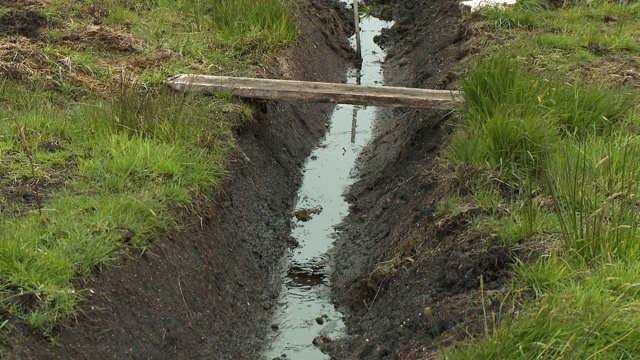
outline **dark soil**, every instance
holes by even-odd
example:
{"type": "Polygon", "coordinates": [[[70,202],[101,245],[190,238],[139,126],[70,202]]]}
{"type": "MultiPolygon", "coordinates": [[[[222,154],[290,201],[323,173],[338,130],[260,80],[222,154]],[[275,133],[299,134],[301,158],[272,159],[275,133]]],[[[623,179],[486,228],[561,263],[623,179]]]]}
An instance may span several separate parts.
{"type": "MultiPolygon", "coordinates": [[[[231,163],[229,181],[213,199],[203,199],[197,210],[184,213],[180,224],[165,237],[157,239],[144,254],[129,253],[119,267],[81,279],[88,291],[82,314],[68,323],[50,330],[57,345],[51,346],[50,341],[26,328],[15,328],[0,357],[6,359],[258,359],[271,319],[271,309],[279,287],[278,264],[288,244],[291,214],[296,193],[301,181],[301,168],[305,159],[324,133],[326,121],[332,110],[332,105],[266,103],[259,104],[261,111],[256,118],[238,130],[239,151],[231,163]]],[[[302,35],[282,62],[282,70],[272,76],[321,81],[342,81],[347,60],[351,56],[340,17],[329,0],[298,1],[298,21],[302,35]]]]}
{"type": "MultiPolygon", "coordinates": [[[[508,275],[507,269],[514,257],[506,248],[491,246],[485,235],[471,230],[468,221],[475,208],[453,216],[435,217],[437,201],[457,188],[457,177],[441,163],[439,156],[455,119],[454,115],[432,110],[389,110],[383,112],[374,140],[360,159],[360,177],[348,193],[352,211],[340,228],[341,236],[335,248],[336,269],[333,275],[333,296],[343,313],[347,314],[348,338],[324,346],[336,359],[400,359],[435,358],[450,344],[479,329],[483,309],[490,311],[489,298],[497,296],[508,275]]],[[[392,16],[397,23],[377,39],[389,51],[385,72],[388,85],[446,89],[455,89],[456,64],[469,51],[465,45],[465,31],[457,0],[385,0],[373,4],[392,16]]]]}
{"type": "Polygon", "coordinates": [[[30,9],[26,11],[15,11],[11,10],[0,16],[0,34],[5,35],[17,35],[29,38],[34,38],[39,36],[39,29],[47,24],[46,18],[37,12],[30,9]]]}

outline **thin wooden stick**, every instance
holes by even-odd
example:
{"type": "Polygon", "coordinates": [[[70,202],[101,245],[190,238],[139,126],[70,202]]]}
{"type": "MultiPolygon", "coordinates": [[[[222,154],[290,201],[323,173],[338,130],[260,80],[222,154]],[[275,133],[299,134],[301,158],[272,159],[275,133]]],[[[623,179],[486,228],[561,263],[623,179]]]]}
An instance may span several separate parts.
{"type": "Polygon", "coordinates": [[[356,46],[356,53],[358,61],[358,68],[361,68],[362,64],[362,53],[361,49],[360,28],[360,16],[358,6],[358,0],[353,0],[353,4],[355,24],[356,46]]]}
{"type": "Polygon", "coordinates": [[[15,124],[18,129],[24,151],[29,160],[32,174],[32,178],[34,183],[34,190],[36,197],[37,204],[40,216],[42,216],[42,206],[40,197],[39,193],[38,182],[35,173],[35,167],[33,158],[27,144],[25,135],[21,126],[16,116],[12,109],[9,106],[8,109],[13,118],[15,124]]]}

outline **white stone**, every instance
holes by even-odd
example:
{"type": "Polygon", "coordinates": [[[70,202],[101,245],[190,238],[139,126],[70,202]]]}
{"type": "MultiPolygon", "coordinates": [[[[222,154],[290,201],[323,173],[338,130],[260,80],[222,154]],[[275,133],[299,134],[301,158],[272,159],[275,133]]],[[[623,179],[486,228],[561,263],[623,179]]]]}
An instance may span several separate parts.
{"type": "Polygon", "coordinates": [[[517,0],[469,0],[467,1],[462,1],[460,4],[463,13],[472,13],[486,7],[491,7],[508,5],[512,5],[516,4],[517,0]]]}

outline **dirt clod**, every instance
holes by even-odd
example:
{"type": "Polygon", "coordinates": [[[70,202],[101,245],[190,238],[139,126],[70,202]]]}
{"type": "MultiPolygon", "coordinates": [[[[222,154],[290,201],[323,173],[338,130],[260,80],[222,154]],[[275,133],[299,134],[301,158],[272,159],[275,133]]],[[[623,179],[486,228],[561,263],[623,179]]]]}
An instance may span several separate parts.
{"type": "Polygon", "coordinates": [[[11,10],[0,16],[0,34],[5,35],[12,35],[23,36],[29,38],[37,38],[40,32],[39,31],[41,27],[45,26],[48,22],[45,17],[34,10],[21,11],[20,9],[16,8],[15,10],[11,10]]]}

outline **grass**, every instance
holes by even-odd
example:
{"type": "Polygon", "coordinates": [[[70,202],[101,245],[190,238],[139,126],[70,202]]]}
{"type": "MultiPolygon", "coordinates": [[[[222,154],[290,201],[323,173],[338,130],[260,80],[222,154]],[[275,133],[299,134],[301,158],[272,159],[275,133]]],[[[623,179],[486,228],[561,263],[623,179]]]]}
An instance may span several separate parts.
{"type": "MultiPolygon", "coordinates": [[[[159,237],[175,222],[181,210],[197,207],[199,198],[212,194],[224,180],[226,161],[235,147],[234,130],[253,114],[251,108],[224,98],[175,94],[164,89],[163,83],[167,76],[181,72],[254,75],[274,63],[279,50],[295,39],[297,34],[287,3],[279,0],[259,1],[103,1],[73,2],[52,0],[32,8],[44,20],[39,37],[32,38],[9,34],[0,43],[0,61],[11,76],[0,80],[0,118],[5,126],[0,127],[0,233],[4,235],[0,254],[0,343],[18,323],[26,324],[46,335],[53,336],[54,327],[78,314],[84,291],[78,280],[117,264],[124,250],[145,253],[150,242],[159,237]],[[42,216],[38,212],[34,196],[34,184],[38,185],[42,203],[42,216]],[[14,121],[14,116],[24,133],[24,146],[14,121]],[[25,146],[33,156],[34,172],[24,150],[25,146]]],[[[16,8],[0,7],[2,12],[18,12],[16,8]]]]}
{"type": "MultiPolygon", "coordinates": [[[[545,1],[534,1],[534,6],[528,5],[529,1],[522,3],[517,7],[485,10],[481,13],[486,19],[483,26],[484,31],[496,33],[497,37],[487,44],[486,54],[499,53],[511,58],[518,58],[524,63],[525,67],[544,74],[546,78],[581,79],[585,82],[599,84],[603,82],[618,85],[625,85],[630,80],[624,76],[625,71],[634,68],[634,55],[639,49],[640,30],[636,20],[640,14],[640,6],[637,2],[596,0],[592,1],[565,1],[561,9],[556,9],[545,1]],[[576,63],[576,57],[583,60],[576,63]]],[[[476,46],[480,46],[482,37],[478,37],[476,46]]]]}
{"type": "Polygon", "coordinates": [[[477,358],[482,359],[545,358],[563,359],[612,358],[635,358],[640,350],[640,334],[637,330],[640,323],[638,315],[637,264],[620,262],[596,269],[578,264],[568,264],[556,256],[539,261],[534,265],[516,267],[516,280],[514,286],[520,291],[526,289],[524,304],[520,309],[508,309],[509,313],[490,336],[479,337],[446,357],[452,359],[464,359],[477,358]]]}
{"type": "Polygon", "coordinates": [[[639,194],[638,179],[640,172],[636,160],[639,148],[634,135],[619,134],[613,137],[590,139],[585,140],[580,147],[570,147],[562,150],[547,175],[550,188],[556,199],[555,203],[564,204],[558,210],[561,229],[571,248],[576,250],[584,259],[591,260],[603,257],[607,260],[629,258],[637,255],[638,248],[636,231],[638,227],[637,198],[639,194]]]}
{"type": "Polygon", "coordinates": [[[442,357],[449,359],[511,359],[515,358],[560,359],[631,359],[640,356],[640,329],[638,276],[640,252],[638,206],[640,170],[636,160],[639,156],[637,103],[638,83],[626,69],[639,60],[640,6],[637,2],[615,1],[577,1],[566,1],[558,7],[544,1],[525,1],[514,7],[484,10],[476,28],[492,33],[492,38],[471,39],[471,45],[485,44],[475,61],[466,63],[466,74],[459,84],[464,93],[463,121],[457,125],[444,154],[452,169],[466,169],[476,174],[489,173],[511,191],[499,191],[500,187],[486,181],[474,189],[479,180],[460,177],[461,188],[471,189],[470,196],[453,195],[444,199],[439,209],[479,206],[484,209],[473,221],[474,230],[488,234],[492,242],[514,248],[536,248],[535,256],[527,255],[513,267],[513,276],[507,296],[496,314],[484,314],[487,330],[458,344],[442,357]]]}

